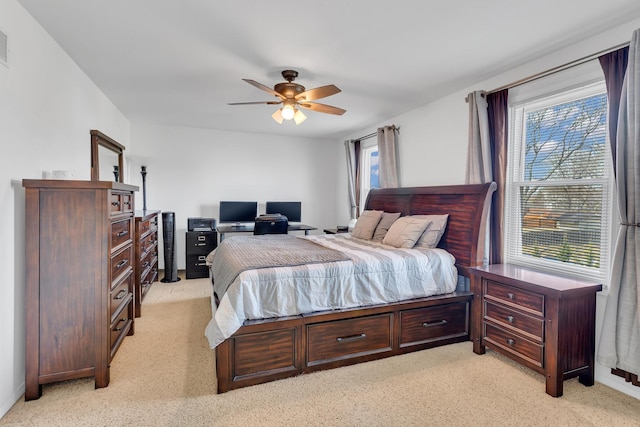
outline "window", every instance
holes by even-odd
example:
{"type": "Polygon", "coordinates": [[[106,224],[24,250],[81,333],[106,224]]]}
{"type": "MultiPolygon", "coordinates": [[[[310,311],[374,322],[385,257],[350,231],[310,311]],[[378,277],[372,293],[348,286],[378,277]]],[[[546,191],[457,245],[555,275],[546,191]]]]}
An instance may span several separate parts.
{"type": "Polygon", "coordinates": [[[510,106],[508,178],[506,193],[505,258],[509,262],[562,272],[602,281],[607,277],[609,261],[611,194],[611,165],[606,128],[607,97],[604,82],[602,81],[515,104],[510,106]]]}
{"type": "Polygon", "coordinates": [[[361,179],[360,186],[361,190],[360,211],[364,210],[366,199],[370,189],[375,188],[379,188],[378,173],[378,151],[377,140],[375,139],[367,143],[362,141],[361,150],[361,164],[360,162],[361,179]]]}

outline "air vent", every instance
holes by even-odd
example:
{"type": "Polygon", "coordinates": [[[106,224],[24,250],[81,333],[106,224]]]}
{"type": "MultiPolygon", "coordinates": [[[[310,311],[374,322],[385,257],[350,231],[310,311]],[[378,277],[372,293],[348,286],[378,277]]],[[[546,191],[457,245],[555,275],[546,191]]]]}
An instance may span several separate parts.
{"type": "Polygon", "coordinates": [[[3,65],[8,66],[8,37],[4,32],[0,31],[0,61],[3,65]]]}

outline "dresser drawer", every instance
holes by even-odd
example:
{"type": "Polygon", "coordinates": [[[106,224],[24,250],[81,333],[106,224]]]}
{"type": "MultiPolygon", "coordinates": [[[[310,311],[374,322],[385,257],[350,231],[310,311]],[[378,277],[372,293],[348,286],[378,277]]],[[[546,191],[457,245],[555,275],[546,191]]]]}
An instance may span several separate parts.
{"type": "Polygon", "coordinates": [[[134,267],[131,264],[133,247],[130,244],[128,247],[114,255],[111,259],[111,273],[112,287],[120,280],[120,276],[134,267]]]}
{"type": "Polygon", "coordinates": [[[498,300],[522,309],[533,314],[544,316],[544,295],[539,294],[527,291],[507,285],[485,279],[484,282],[485,286],[484,287],[485,298],[498,300]]]}
{"type": "Polygon", "coordinates": [[[143,253],[142,259],[139,260],[139,265],[138,270],[140,273],[140,277],[143,277],[145,275],[149,268],[156,264],[158,259],[157,252],[156,250],[144,253],[143,253]]]}
{"type": "Polygon", "coordinates": [[[111,246],[112,250],[117,250],[117,248],[127,242],[132,240],[131,220],[129,218],[119,221],[113,222],[111,225],[111,246]]]}
{"type": "Polygon", "coordinates": [[[133,322],[131,315],[133,311],[132,306],[132,296],[130,293],[126,298],[120,310],[116,312],[115,318],[111,324],[109,338],[110,357],[113,358],[122,341],[131,329],[133,322]]]}
{"type": "Polygon", "coordinates": [[[110,203],[110,211],[112,215],[116,215],[124,213],[128,213],[133,212],[133,195],[127,191],[127,193],[111,192],[109,197],[110,203]]]}
{"type": "Polygon", "coordinates": [[[539,367],[543,368],[543,363],[544,345],[533,342],[517,334],[510,331],[485,322],[484,325],[484,341],[489,344],[493,344],[539,367]]]}
{"type": "Polygon", "coordinates": [[[139,231],[140,235],[143,235],[148,232],[157,230],[157,216],[154,216],[150,218],[139,222],[139,231]]]}
{"type": "Polygon", "coordinates": [[[133,275],[133,270],[129,270],[129,274],[125,277],[123,277],[111,291],[110,294],[110,316],[111,322],[116,320],[114,316],[125,302],[130,298],[127,297],[131,294],[133,275]]]}
{"type": "Polygon", "coordinates": [[[514,329],[524,335],[541,343],[544,341],[544,319],[531,316],[523,313],[508,306],[485,301],[485,320],[491,321],[500,324],[505,327],[514,329]]]}
{"type": "Polygon", "coordinates": [[[155,232],[150,234],[141,239],[140,244],[140,248],[141,256],[146,256],[157,244],[157,240],[155,232]]]}
{"type": "Polygon", "coordinates": [[[400,347],[404,346],[438,340],[453,337],[465,335],[469,333],[468,326],[468,302],[461,302],[463,303],[450,304],[404,311],[400,312],[400,347]]]}
{"type": "Polygon", "coordinates": [[[158,270],[156,265],[153,265],[146,273],[141,279],[140,284],[141,288],[140,292],[144,295],[147,291],[150,285],[156,281],[158,274],[158,270]]]}
{"type": "Polygon", "coordinates": [[[362,318],[341,320],[324,323],[307,325],[307,362],[308,366],[331,362],[335,360],[345,359],[392,350],[392,314],[381,315],[362,318]]]}

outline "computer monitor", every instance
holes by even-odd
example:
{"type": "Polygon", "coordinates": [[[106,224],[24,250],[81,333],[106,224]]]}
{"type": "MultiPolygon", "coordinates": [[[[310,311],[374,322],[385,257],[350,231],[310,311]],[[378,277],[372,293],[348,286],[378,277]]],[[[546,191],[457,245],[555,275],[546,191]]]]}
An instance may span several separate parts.
{"type": "Polygon", "coordinates": [[[220,201],[219,210],[219,223],[235,223],[239,225],[242,223],[254,223],[257,213],[257,202],[253,201],[252,202],[240,201],[220,201]]]}
{"type": "Polygon", "coordinates": [[[301,202],[286,202],[266,201],[266,214],[272,214],[279,213],[287,217],[289,222],[301,222],[301,202]]]}

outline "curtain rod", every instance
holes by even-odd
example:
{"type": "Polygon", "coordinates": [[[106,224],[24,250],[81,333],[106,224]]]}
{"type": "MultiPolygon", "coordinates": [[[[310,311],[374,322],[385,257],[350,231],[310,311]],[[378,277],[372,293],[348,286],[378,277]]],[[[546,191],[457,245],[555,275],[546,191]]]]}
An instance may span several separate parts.
{"type": "Polygon", "coordinates": [[[618,45],[584,57],[578,59],[553,68],[530,76],[486,92],[488,94],[498,92],[505,89],[510,89],[535,80],[582,64],[606,54],[631,45],[629,41],[618,45]]]}
{"type": "MultiPolygon", "coordinates": [[[[373,133],[357,138],[353,139],[353,141],[360,141],[364,140],[377,136],[377,132],[373,132],[373,133]]],[[[400,127],[398,127],[394,124],[389,127],[392,127],[394,129],[399,131],[400,129],[400,127]]]]}

